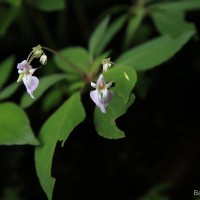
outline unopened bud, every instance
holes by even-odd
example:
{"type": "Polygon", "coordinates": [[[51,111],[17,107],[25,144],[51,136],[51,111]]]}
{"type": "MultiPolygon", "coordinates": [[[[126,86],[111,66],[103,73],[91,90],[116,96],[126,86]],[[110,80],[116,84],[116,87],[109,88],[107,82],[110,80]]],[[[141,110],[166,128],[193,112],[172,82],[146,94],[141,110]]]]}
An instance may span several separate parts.
{"type": "Polygon", "coordinates": [[[47,57],[44,53],[40,58],[40,61],[42,65],[45,65],[47,62],[47,57]]]}
{"type": "Polygon", "coordinates": [[[106,72],[107,72],[110,67],[111,67],[112,63],[110,60],[110,56],[109,58],[102,60],[101,64],[103,65],[103,71],[106,72]]]}
{"type": "Polygon", "coordinates": [[[35,58],[39,58],[43,53],[43,51],[40,45],[37,46],[32,48],[34,50],[32,51],[35,58]]]}

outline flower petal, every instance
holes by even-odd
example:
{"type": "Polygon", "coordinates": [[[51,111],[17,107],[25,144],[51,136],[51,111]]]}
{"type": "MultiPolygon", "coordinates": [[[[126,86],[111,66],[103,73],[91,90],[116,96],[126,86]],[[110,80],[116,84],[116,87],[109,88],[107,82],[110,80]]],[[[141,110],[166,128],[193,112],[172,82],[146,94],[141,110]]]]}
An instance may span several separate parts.
{"type": "Polygon", "coordinates": [[[111,87],[113,82],[110,82],[106,84],[106,87],[109,88],[111,87]]]}
{"type": "Polygon", "coordinates": [[[96,84],[93,82],[91,82],[91,86],[94,88],[96,88],[97,84],[96,84]]]}
{"type": "Polygon", "coordinates": [[[39,79],[37,77],[29,75],[27,75],[23,77],[23,81],[28,93],[29,93],[32,98],[34,99],[33,92],[38,86],[39,82],[39,79]]]}
{"type": "Polygon", "coordinates": [[[103,91],[102,100],[102,104],[103,102],[104,106],[107,106],[109,102],[110,102],[114,95],[114,93],[113,92],[106,89],[106,90],[103,91]]]}
{"type": "Polygon", "coordinates": [[[20,63],[18,63],[17,68],[21,70],[26,69],[28,69],[29,64],[28,64],[27,60],[24,60],[20,63]]]}
{"type": "Polygon", "coordinates": [[[24,70],[19,69],[18,72],[20,74],[24,73],[24,70]]]}
{"type": "Polygon", "coordinates": [[[106,83],[103,75],[102,74],[98,77],[100,78],[97,80],[97,85],[102,84],[100,85],[105,85],[106,83]]]}
{"type": "Polygon", "coordinates": [[[93,100],[96,105],[100,108],[103,113],[106,113],[105,106],[101,100],[100,97],[100,92],[99,94],[98,90],[93,90],[95,91],[91,91],[90,94],[91,99],[93,100]]]}
{"type": "Polygon", "coordinates": [[[32,67],[29,71],[31,75],[39,68],[33,68],[32,70],[32,67]]]}

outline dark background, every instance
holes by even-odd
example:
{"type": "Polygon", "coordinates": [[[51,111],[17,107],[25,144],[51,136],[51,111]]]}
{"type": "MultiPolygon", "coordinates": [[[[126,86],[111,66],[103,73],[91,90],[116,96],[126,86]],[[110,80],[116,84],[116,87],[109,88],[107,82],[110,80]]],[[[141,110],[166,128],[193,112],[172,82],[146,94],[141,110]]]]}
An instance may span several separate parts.
{"type": "MultiPolygon", "coordinates": [[[[85,200],[91,199],[96,200],[108,199],[115,200],[132,200],[138,199],[147,194],[149,190],[162,186],[161,192],[163,196],[167,196],[171,200],[194,200],[193,191],[200,189],[200,142],[200,95],[200,43],[197,37],[193,37],[174,57],[167,62],[152,70],[148,71],[144,74],[150,81],[145,97],[141,96],[137,89],[133,90],[136,96],[136,102],[131,106],[126,114],[117,120],[117,124],[126,134],[125,139],[109,140],[98,136],[91,122],[94,108],[86,92],[82,97],[87,115],[87,119],[71,133],[63,148],[58,142],[54,158],[52,174],[56,179],[54,194],[54,199],[59,200],[65,199],[72,200],[76,199],[85,200]]],[[[17,62],[36,44],[40,43],[58,49],[68,46],[82,46],[87,47],[87,43],[90,33],[98,22],[99,16],[108,8],[121,3],[131,5],[131,1],[114,0],[100,1],[85,0],[87,1],[76,0],[67,2],[67,8],[62,14],[67,22],[61,32],[53,21],[59,17],[57,12],[49,13],[43,13],[25,4],[22,16],[24,20],[11,26],[7,36],[0,40],[1,46],[0,53],[2,59],[13,53],[17,55],[17,62]],[[46,37],[37,21],[39,18],[45,21],[45,27],[49,29],[50,35],[46,37]]],[[[18,194],[19,199],[36,200],[42,200],[46,198],[39,184],[34,167],[34,147],[28,146],[0,146],[0,193],[2,197],[6,194],[18,194]]],[[[50,113],[45,113],[41,116],[37,116],[38,102],[37,104],[26,110],[32,120],[31,124],[34,130],[38,134],[41,123],[50,113]]],[[[200,11],[191,11],[186,14],[186,19],[195,23],[199,35],[200,25],[200,11]]],[[[123,32],[120,32],[110,45],[113,49],[118,46],[120,40],[123,36],[123,32]]],[[[11,100],[18,103],[22,90],[14,95],[11,100]]],[[[152,25],[151,19],[146,18],[146,23],[152,25]]],[[[161,198],[149,198],[149,200],[161,200],[161,198]]],[[[155,29],[151,37],[158,34],[155,29]]],[[[3,200],[13,200],[9,198],[3,200]]]]}

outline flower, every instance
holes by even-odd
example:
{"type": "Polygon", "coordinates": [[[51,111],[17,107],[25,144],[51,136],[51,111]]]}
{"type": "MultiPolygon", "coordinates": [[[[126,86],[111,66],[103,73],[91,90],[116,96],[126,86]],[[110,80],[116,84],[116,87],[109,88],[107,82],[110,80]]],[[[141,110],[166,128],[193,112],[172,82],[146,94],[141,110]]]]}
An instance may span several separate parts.
{"type": "Polygon", "coordinates": [[[42,65],[45,65],[47,62],[47,57],[44,53],[40,58],[40,61],[42,65]]]}
{"type": "Polygon", "coordinates": [[[34,68],[34,70],[31,65],[30,66],[26,59],[20,63],[18,63],[17,67],[18,69],[19,77],[17,81],[18,82],[20,82],[22,80],[27,90],[27,91],[34,100],[33,91],[38,87],[39,81],[38,77],[32,76],[35,71],[38,68],[34,68]]]}
{"type": "Polygon", "coordinates": [[[96,90],[90,92],[90,96],[91,98],[94,102],[100,109],[103,113],[106,113],[106,108],[109,103],[114,95],[114,93],[113,92],[108,90],[112,85],[112,82],[109,82],[107,85],[102,73],[99,77],[99,78],[96,83],[91,82],[91,86],[94,88],[96,88],[96,90]]]}

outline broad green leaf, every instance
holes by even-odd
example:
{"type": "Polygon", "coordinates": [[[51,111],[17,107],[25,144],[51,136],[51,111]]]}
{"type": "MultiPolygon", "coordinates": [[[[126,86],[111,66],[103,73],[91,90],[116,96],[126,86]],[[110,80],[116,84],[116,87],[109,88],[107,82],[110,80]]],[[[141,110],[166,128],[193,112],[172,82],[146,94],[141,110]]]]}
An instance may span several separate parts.
{"type": "Polygon", "coordinates": [[[20,85],[21,84],[17,84],[15,81],[14,83],[12,83],[0,91],[0,100],[3,100],[8,98],[14,94],[20,85]]]}
{"type": "Polygon", "coordinates": [[[1,74],[0,83],[0,89],[7,80],[11,72],[14,62],[14,56],[11,56],[9,57],[2,62],[0,64],[0,76],[1,74]]]}
{"type": "Polygon", "coordinates": [[[186,22],[184,18],[184,13],[181,11],[163,11],[155,10],[155,12],[152,12],[151,15],[156,26],[158,30],[161,34],[168,34],[175,37],[181,35],[181,34],[190,30],[193,30],[195,33],[195,26],[191,23],[186,22]]]}
{"type": "Polygon", "coordinates": [[[104,74],[105,80],[108,82],[112,81],[116,84],[115,85],[112,89],[115,94],[115,95],[109,104],[106,109],[107,113],[102,113],[98,107],[96,107],[95,112],[94,119],[95,127],[99,135],[100,135],[106,138],[112,139],[116,139],[124,137],[124,132],[119,129],[116,125],[115,120],[119,117],[125,113],[129,106],[133,103],[134,99],[134,97],[132,94],[130,98],[130,94],[132,90],[135,85],[137,78],[136,72],[131,67],[119,66],[113,66],[108,72],[104,74]]]}
{"type": "Polygon", "coordinates": [[[128,23],[126,29],[124,40],[124,46],[125,48],[128,47],[131,42],[132,41],[135,34],[135,33],[140,25],[145,15],[145,13],[144,9],[138,9],[136,13],[128,20],[128,23]]]}
{"type": "Polygon", "coordinates": [[[109,82],[113,81],[115,83],[115,87],[113,89],[114,92],[123,99],[126,104],[129,99],[130,95],[130,94],[135,85],[135,84],[137,80],[137,76],[136,71],[131,67],[119,66],[115,65],[117,66],[114,66],[106,73],[104,75],[106,81],[109,82]]]}
{"type": "Polygon", "coordinates": [[[79,93],[76,93],[65,102],[63,104],[57,111],[50,116],[41,129],[39,136],[39,139],[42,145],[35,149],[35,161],[37,174],[42,187],[47,195],[49,200],[53,199],[52,198],[53,190],[55,182],[55,178],[51,177],[51,171],[53,156],[57,142],[62,140],[62,147],[69,135],[76,126],[84,120],[85,116],[85,112],[81,102],[80,95],[79,93]]]}
{"type": "Polygon", "coordinates": [[[55,109],[62,101],[62,91],[59,87],[55,87],[53,88],[49,91],[48,92],[45,96],[42,102],[42,110],[46,112],[52,109],[55,109]]]}
{"type": "Polygon", "coordinates": [[[12,23],[15,19],[17,14],[19,11],[20,10],[16,7],[9,7],[7,8],[0,8],[0,20],[1,18],[0,23],[0,37],[4,35],[5,35],[5,34],[12,23]]]}
{"type": "Polygon", "coordinates": [[[81,47],[68,47],[58,52],[64,59],[61,59],[60,57],[56,55],[54,56],[54,60],[59,68],[65,72],[67,72],[67,77],[69,73],[76,77],[79,77],[81,73],[82,75],[90,70],[89,69],[89,55],[86,49],[85,49],[81,47]],[[63,60],[65,59],[65,61],[63,60]]]}
{"type": "Polygon", "coordinates": [[[149,9],[159,9],[162,11],[160,12],[167,10],[181,11],[194,10],[200,9],[200,1],[198,0],[187,0],[183,1],[179,1],[158,3],[154,4],[151,6],[149,6],[149,9]]]}
{"type": "Polygon", "coordinates": [[[0,106],[0,131],[1,129],[0,138],[0,144],[3,145],[20,145],[24,144],[37,145],[39,144],[38,140],[36,139],[32,130],[30,126],[30,123],[25,113],[20,107],[13,103],[1,103],[0,106]]]}
{"type": "Polygon", "coordinates": [[[151,23],[151,25],[147,23],[141,23],[140,26],[137,31],[137,34],[134,35],[134,39],[132,45],[131,43],[129,47],[132,48],[133,48],[133,43],[135,47],[137,45],[138,45],[142,43],[148,39],[152,37],[152,36],[155,32],[155,28],[152,25],[151,23]]]}
{"type": "Polygon", "coordinates": [[[171,58],[177,52],[187,43],[194,33],[193,31],[188,31],[178,37],[174,38],[171,37],[167,35],[159,37],[143,44],[139,46],[129,50],[123,54],[117,59],[116,63],[120,65],[131,66],[137,70],[135,71],[141,71],[153,68],[157,66],[171,58]]]}
{"type": "Polygon", "coordinates": [[[98,43],[98,47],[96,47],[95,51],[95,55],[99,55],[105,48],[107,45],[112,39],[120,30],[124,24],[127,19],[127,16],[124,15],[116,19],[113,23],[109,25],[99,44],[98,43]]]}
{"type": "Polygon", "coordinates": [[[66,88],[66,93],[70,94],[70,95],[84,87],[84,82],[82,81],[78,81],[74,82],[70,82],[69,86],[66,88]]]}
{"type": "Polygon", "coordinates": [[[94,122],[97,133],[101,136],[110,139],[117,139],[122,138],[125,136],[124,132],[117,127],[116,124],[115,120],[119,117],[123,115],[127,110],[129,106],[133,103],[135,98],[134,95],[131,95],[129,100],[128,104],[125,103],[122,98],[121,98],[117,95],[115,95],[106,109],[106,113],[102,113],[98,107],[95,108],[94,118],[94,122]]]}
{"type": "Polygon", "coordinates": [[[65,8],[65,2],[67,1],[63,0],[32,0],[33,5],[37,7],[37,8],[42,10],[45,11],[55,11],[60,10],[65,8]]]}
{"type": "Polygon", "coordinates": [[[96,28],[93,32],[89,40],[89,48],[90,56],[91,54],[92,58],[95,57],[96,53],[97,50],[99,45],[101,44],[102,40],[103,39],[106,32],[106,28],[107,29],[110,17],[105,17],[102,21],[96,28]]]}
{"type": "Polygon", "coordinates": [[[28,95],[30,94],[26,93],[22,96],[20,104],[23,108],[26,108],[30,106],[34,103],[42,96],[44,92],[56,83],[62,80],[66,79],[66,75],[60,74],[53,74],[55,75],[50,75],[40,78],[40,82],[38,88],[34,91],[34,95],[35,99],[33,99],[28,95]]]}

